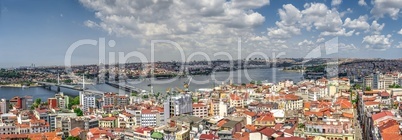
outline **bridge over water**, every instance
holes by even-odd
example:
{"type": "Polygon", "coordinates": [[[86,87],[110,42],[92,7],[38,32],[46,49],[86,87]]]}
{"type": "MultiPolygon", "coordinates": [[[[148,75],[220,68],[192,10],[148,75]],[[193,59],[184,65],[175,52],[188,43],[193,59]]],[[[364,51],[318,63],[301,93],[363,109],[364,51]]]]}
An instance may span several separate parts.
{"type": "Polygon", "coordinates": [[[147,91],[127,84],[123,83],[109,82],[105,82],[105,84],[109,85],[116,88],[121,89],[127,92],[131,92],[129,93],[133,92],[142,93],[140,92],[147,91]]]}

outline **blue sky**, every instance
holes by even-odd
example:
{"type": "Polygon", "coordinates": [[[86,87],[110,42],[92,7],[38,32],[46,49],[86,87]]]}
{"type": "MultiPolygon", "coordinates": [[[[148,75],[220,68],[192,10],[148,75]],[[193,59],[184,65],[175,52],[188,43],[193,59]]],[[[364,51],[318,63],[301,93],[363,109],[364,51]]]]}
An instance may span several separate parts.
{"type": "MultiPolygon", "coordinates": [[[[205,53],[211,59],[229,59],[223,56],[213,56],[218,52],[224,52],[232,55],[232,59],[248,57],[251,53],[260,52],[271,58],[273,53],[284,53],[283,57],[305,57],[315,48],[332,39],[337,39],[339,49],[334,56],[341,57],[366,58],[400,58],[402,53],[402,26],[401,18],[402,0],[329,0],[323,1],[295,0],[257,0],[253,1],[231,0],[156,0],[152,1],[128,0],[115,1],[111,0],[62,0],[58,1],[48,0],[31,1],[27,0],[1,0],[0,5],[0,67],[11,67],[26,66],[33,63],[37,65],[63,65],[66,52],[73,43],[80,40],[105,38],[107,42],[113,39],[117,44],[112,48],[107,46],[105,63],[109,62],[109,53],[127,53],[137,51],[143,54],[150,61],[151,40],[168,40],[178,43],[184,51],[187,61],[192,54],[194,59],[205,59],[198,54],[205,53]],[[237,55],[239,38],[241,42],[241,56],[237,55]]],[[[74,51],[72,58],[72,64],[94,64],[99,63],[98,46],[84,45],[74,51]]],[[[181,60],[179,51],[170,45],[160,44],[155,49],[156,60],[166,61],[175,60],[181,60]]],[[[138,61],[139,59],[134,58],[129,61],[138,61]]],[[[318,57],[326,57],[325,54],[318,57]]]]}

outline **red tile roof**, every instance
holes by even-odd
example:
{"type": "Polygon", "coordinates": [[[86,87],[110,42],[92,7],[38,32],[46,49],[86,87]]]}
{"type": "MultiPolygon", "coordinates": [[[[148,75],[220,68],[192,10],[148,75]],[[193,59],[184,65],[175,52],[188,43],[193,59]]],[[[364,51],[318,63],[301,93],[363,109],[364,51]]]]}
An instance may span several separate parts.
{"type": "Polygon", "coordinates": [[[381,126],[379,128],[381,132],[382,138],[385,140],[398,140],[402,139],[402,135],[400,134],[400,130],[398,122],[394,120],[391,120],[381,126]]]}
{"type": "Polygon", "coordinates": [[[363,103],[366,105],[379,105],[380,102],[370,101],[368,101],[363,103]]]}
{"type": "Polygon", "coordinates": [[[279,137],[275,140],[306,140],[304,138],[296,137],[279,137]]]}
{"type": "Polygon", "coordinates": [[[392,112],[388,111],[385,111],[372,115],[372,118],[374,121],[383,117],[388,116],[393,116],[392,112]]]}
{"type": "Polygon", "coordinates": [[[220,138],[212,134],[201,134],[200,136],[200,140],[217,140],[220,138]]]}
{"type": "Polygon", "coordinates": [[[275,121],[275,119],[273,115],[271,114],[267,114],[263,115],[257,118],[256,121],[275,121]]]}
{"type": "Polygon", "coordinates": [[[244,127],[252,132],[255,132],[256,131],[256,127],[253,125],[249,124],[244,127]]]}
{"type": "Polygon", "coordinates": [[[391,95],[386,91],[382,91],[384,92],[381,92],[380,96],[385,97],[389,97],[391,95]]]}
{"type": "Polygon", "coordinates": [[[135,131],[135,132],[139,133],[144,134],[144,132],[149,132],[155,130],[153,128],[149,127],[138,127],[140,128],[136,128],[135,131]]]}
{"type": "Polygon", "coordinates": [[[265,127],[265,128],[259,131],[259,132],[268,137],[272,137],[272,133],[273,135],[276,131],[274,129],[267,127],[265,127]]]}
{"type": "Polygon", "coordinates": [[[116,120],[116,117],[106,117],[99,120],[103,121],[112,121],[116,120]]]}
{"type": "Polygon", "coordinates": [[[73,128],[73,129],[69,131],[70,135],[74,137],[78,137],[83,130],[81,128],[77,127],[75,128],[73,128]]]}
{"type": "Polygon", "coordinates": [[[253,117],[257,115],[257,113],[248,111],[246,111],[243,113],[249,116],[253,117]]]}
{"type": "Polygon", "coordinates": [[[193,108],[195,108],[206,107],[206,105],[198,103],[194,103],[196,104],[193,104],[193,108]]]}

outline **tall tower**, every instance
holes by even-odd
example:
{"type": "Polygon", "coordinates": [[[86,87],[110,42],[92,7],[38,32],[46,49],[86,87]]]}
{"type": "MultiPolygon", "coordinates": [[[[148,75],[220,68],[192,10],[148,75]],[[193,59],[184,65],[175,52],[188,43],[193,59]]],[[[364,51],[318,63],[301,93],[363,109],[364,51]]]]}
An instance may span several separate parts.
{"type": "Polygon", "coordinates": [[[85,90],[85,75],[83,73],[82,82],[82,89],[85,90]]]}
{"type": "Polygon", "coordinates": [[[60,85],[60,74],[58,73],[57,85],[60,85]]]}

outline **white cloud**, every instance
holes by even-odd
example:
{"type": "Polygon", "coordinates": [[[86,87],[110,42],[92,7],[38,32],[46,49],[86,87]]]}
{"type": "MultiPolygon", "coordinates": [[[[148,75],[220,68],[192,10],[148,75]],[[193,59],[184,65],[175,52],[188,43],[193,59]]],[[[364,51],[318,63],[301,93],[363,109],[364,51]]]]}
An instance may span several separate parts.
{"type": "Polygon", "coordinates": [[[381,32],[383,29],[385,25],[385,23],[380,24],[375,20],[374,20],[371,25],[370,28],[373,34],[381,34],[381,32]]]}
{"type": "MultiPolygon", "coordinates": [[[[366,22],[368,16],[363,16],[359,19],[351,20],[349,17],[345,26],[352,28],[354,29],[352,30],[347,31],[344,27],[343,21],[341,18],[341,14],[335,9],[329,9],[325,4],[321,3],[308,3],[304,5],[305,9],[301,11],[299,10],[291,4],[283,5],[283,8],[278,11],[281,20],[275,23],[277,26],[272,28],[268,28],[268,35],[270,38],[281,39],[287,39],[292,37],[295,35],[301,34],[302,29],[309,31],[318,31],[320,34],[320,36],[353,36],[355,29],[367,29],[371,26],[366,22]]],[[[352,10],[348,8],[348,10],[342,13],[344,14],[352,10]]],[[[321,39],[317,41],[321,41],[321,39]]]]}
{"type": "Polygon", "coordinates": [[[343,26],[354,29],[358,29],[365,30],[369,29],[370,27],[369,23],[367,23],[367,19],[368,19],[367,15],[363,16],[361,16],[357,19],[351,20],[350,18],[346,18],[343,26]]]}
{"type": "Polygon", "coordinates": [[[399,42],[399,45],[396,46],[396,48],[402,48],[402,42],[399,42]]]}
{"type": "Polygon", "coordinates": [[[345,51],[358,50],[356,46],[354,44],[350,44],[340,43],[339,42],[338,47],[340,51],[345,51]]]}
{"type": "Polygon", "coordinates": [[[368,4],[364,1],[366,0],[359,0],[358,3],[360,6],[366,6],[368,4]]]}
{"type": "Polygon", "coordinates": [[[402,35],[402,28],[401,30],[397,32],[397,33],[402,35]]]}
{"type": "Polygon", "coordinates": [[[340,17],[344,17],[346,14],[353,13],[353,10],[351,8],[347,8],[347,10],[345,11],[343,11],[340,13],[340,17]]]}
{"type": "Polygon", "coordinates": [[[331,5],[333,6],[337,6],[341,4],[342,2],[342,0],[332,0],[331,5]]]}
{"type": "Polygon", "coordinates": [[[319,35],[324,36],[352,36],[354,34],[355,30],[347,31],[343,28],[344,29],[338,30],[340,31],[331,32],[325,31],[320,33],[322,34],[319,35]]]}
{"type": "Polygon", "coordinates": [[[91,28],[98,27],[99,27],[99,25],[93,21],[89,20],[88,20],[84,22],[84,25],[91,28]]]}
{"type": "Polygon", "coordinates": [[[367,48],[380,50],[384,50],[390,47],[392,42],[391,37],[393,36],[388,34],[387,36],[383,35],[373,35],[365,36],[363,39],[362,43],[366,45],[364,46],[367,48]]]}
{"type": "MultiPolygon", "coordinates": [[[[264,23],[265,17],[259,13],[252,10],[269,4],[269,0],[260,0],[252,1],[234,0],[230,1],[222,0],[173,0],[169,1],[161,0],[121,0],[117,1],[103,0],[79,0],[83,5],[88,8],[95,11],[95,15],[99,22],[89,21],[85,21],[84,24],[89,27],[98,27],[109,33],[124,36],[130,36],[137,39],[145,46],[153,39],[165,39],[177,42],[185,47],[194,47],[190,49],[204,48],[213,51],[211,48],[218,49],[229,49],[237,43],[237,38],[241,37],[242,39],[255,38],[254,28],[264,23]],[[192,40],[199,43],[191,44],[192,40]]],[[[250,39],[249,44],[242,45],[258,46],[261,42],[250,39]]]]}
{"type": "Polygon", "coordinates": [[[343,22],[340,16],[339,12],[334,9],[333,10],[329,10],[327,6],[325,4],[321,3],[314,3],[306,5],[305,4],[306,9],[301,12],[303,14],[302,25],[306,27],[308,31],[312,27],[310,26],[316,27],[314,28],[321,31],[330,32],[336,32],[342,29],[342,22],[343,22]]]}
{"type": "Polygon", "coordinates": [[[395,20],[398,19],[400,11],[400,10],[402,7],[402,0],[374,0],[374,6],[372,10],[371,11],[371,15],[372,13],[375,17],[380,18],[384,17],[384,15],[388,15],[393,19],[395,20]]]}
{"type": "Polygon", "coordinates": [[[317,43],[321,43],[325,41],[325,38],[318,38],[316,41],[317,43]]]}
{"type": "Polygon", "coordinates": [[[279,9],[278,11],[281,21],[276,22],[277,27],[275,28],[268,28],[268,36],[272,38],[277,38],[282,39],[289,38],[293,35],[300,34],[300,29],[298,26],[299,22],[302,17],[302,15],[300,11],[295,7],[291,4],[285,4],[287,5],[283,5],[283,9],[279,9]]]}
{"type": "Polygon", "coordinates": [[[300,42],[299,41],[298,46],[310,46],[314,44],[312,41],[308,40],[304,40],[300,42]]]}

